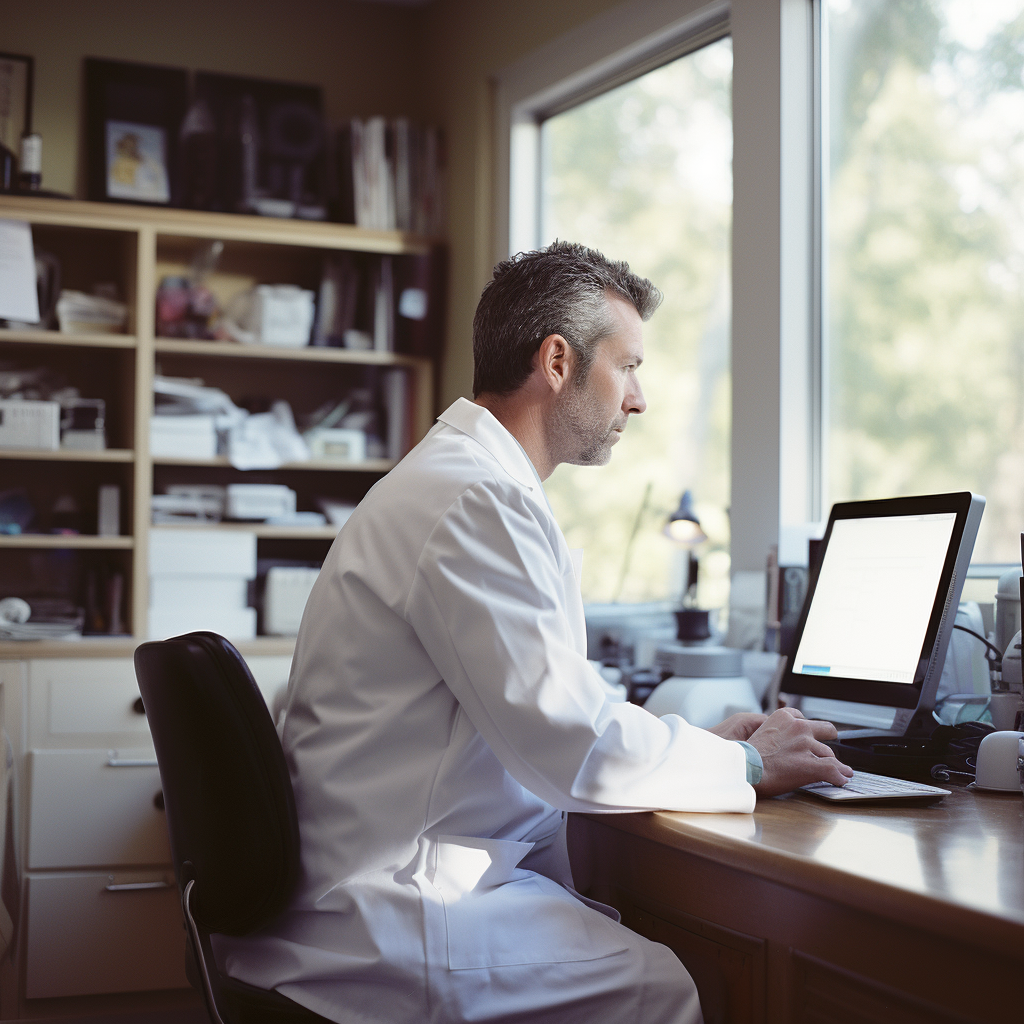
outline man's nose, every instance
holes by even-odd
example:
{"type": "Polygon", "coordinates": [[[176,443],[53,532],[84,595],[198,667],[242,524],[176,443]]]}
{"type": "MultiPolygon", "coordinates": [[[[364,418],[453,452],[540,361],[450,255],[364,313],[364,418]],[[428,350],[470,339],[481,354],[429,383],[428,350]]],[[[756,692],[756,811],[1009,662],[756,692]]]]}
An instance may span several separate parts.
{"type": "Polygon", "coordinates": [[[639,383],[634,381],[627,391],[623,403],[622,410],[628,414],[639,414],[645,411],[647,404],[639,383]]]}

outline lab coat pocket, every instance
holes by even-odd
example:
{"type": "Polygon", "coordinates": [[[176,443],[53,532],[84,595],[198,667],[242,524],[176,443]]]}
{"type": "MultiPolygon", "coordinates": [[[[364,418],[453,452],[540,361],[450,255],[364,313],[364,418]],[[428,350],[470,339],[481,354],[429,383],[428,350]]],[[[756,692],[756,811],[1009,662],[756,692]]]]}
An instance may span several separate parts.
{"type": "Polygon", "coordinates": [[[618,925],[583,905],[555,881],[517,866],[534,844],[481,838],[439,836],[436,840],[432,882],[444,905],[449,968],[454,970],[590,960],[616,953],[626,948],[618,925]]]}

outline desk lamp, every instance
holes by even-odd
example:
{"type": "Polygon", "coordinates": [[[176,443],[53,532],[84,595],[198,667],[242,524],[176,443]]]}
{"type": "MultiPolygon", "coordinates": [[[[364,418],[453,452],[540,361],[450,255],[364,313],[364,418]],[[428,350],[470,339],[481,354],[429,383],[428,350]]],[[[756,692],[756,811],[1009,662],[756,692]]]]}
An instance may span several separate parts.
{"type": "Polygon", "coordinates": [[[710,637],[708,612],[696,608],[696,592],[698,579],[699,563],[693,549],[708,539],[694,510],[692,490],[686,489],[682,494],[678,508],[671,515],[663,528],[666,537],[687,549],[688,562],[687,579],[682,601],[683,606],[676,614],[678,626],[678,640],[701,640],[710,637]]]}

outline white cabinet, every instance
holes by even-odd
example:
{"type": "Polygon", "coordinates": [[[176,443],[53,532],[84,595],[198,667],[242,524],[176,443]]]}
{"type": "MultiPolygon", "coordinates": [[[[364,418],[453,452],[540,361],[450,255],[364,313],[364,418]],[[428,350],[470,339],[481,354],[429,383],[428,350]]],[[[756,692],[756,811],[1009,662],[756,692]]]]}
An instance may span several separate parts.
{"type": "Polygon", "coordinates": [[[171,858],[158,769],[152,750],[36,750],[30,752],[28,762],[30,781],[28,848],[28,870],[119,865],[170,864],[171,858]]]}
{"type": "MultiPolygon", "coordinates": [[[[24,1000],[185,988],[184,938],[162,800],[159,771],[131,657],[112,658],[57,658],[0,662],[0,676],[16,758],[22,800],[17,837],[24,867],[20,929],[24,1000]]],[[[258,655],[246,659],[268,706],[288,680],[290,655],[258,655]]]]}
{"type": "Polygon", "coordinates": [[[69,659],[36,659],[28,663],[29,688],[28,739],[30,747],[148,747],[152,752],[152,742],[136,679],[132,660],[126,658],[69,659]]]}
{"type": "Polygon", "coordinates": [[[184,960],[185,939],[172,871],[160,872],[72,873],[30,874],[27,881],[27,942],[25,995],[27,999],[186,987],[184,960]]]}

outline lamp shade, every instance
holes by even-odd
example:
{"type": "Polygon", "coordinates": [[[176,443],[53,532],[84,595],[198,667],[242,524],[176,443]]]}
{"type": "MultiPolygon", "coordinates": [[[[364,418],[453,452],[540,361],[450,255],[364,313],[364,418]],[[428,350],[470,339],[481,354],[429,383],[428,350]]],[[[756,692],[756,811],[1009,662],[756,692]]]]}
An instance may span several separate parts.
{"type": "Polygon", "coordinates": [[[693,547],[708,539],[701,527],[693,506],[693,494],[688,488],[683,493],[678,507],[669,518],[663,529],[664,534],[670,539],[679,544],[686,547],[693,547]]]}

